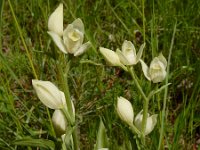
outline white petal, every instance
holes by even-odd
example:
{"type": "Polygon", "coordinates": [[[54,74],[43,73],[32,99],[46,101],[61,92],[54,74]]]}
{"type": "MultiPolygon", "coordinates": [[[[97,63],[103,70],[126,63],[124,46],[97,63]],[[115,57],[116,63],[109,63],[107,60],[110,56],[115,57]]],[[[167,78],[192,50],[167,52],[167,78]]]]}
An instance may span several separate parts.
{"type": "MultiPolygon", "coordinates": [[[[157,114],[153,115],[149,117],[149,114],[148,114],[146,127],[145,132],[144,134],[147,135],[151,132],[152,132],[152,131],[154,128],[157,122],[157,114]]],[[[141,110],[137,115],[134,122],[136,127],[141,131],[142,129],[143,112],[143,110],[141,110]]]]}
{"type": "Polygon", "coordinates": [[[124,54],[118,49],[117,48],[116,52],[119,57],[120,60],[122,64],[127,65],[131,65],[127,59],[125,55],[124,57],[124,54]]]}
{"type": "Polygon", "coordinates": [[[55,43],[60,50],[64,53],[67,54],[67,51],[62,39],[61,38],[60,36],[53,32],[49,32],[51,31],[47,32],[52,38],[55,43]]]}
{"type": "Polygon", "coordinates": [[[62,2],[50,16],[48,22],[48,30],[53,32],[59,35],[60,36],[62,36],[63,32],[63,5],[62,2]]]}
{"type": "Polygon", "coordinates": [[[81,19],[79,18],[78,18],[72,22],[73,27],[76,29],[77,29],[84,34],[84,25],[81,19]]]}
{"type": "Polygon", "coordinates": [[[142,55],[143,51],[144,48],[146,44],[145,43],[141,45],[136,57],[136,62],[137,64],[140,59],[142,55]]]}
{"type": "Polygon", "coordinates": [[[164,64],[165,70],[167,66],[167,61],[161,52],[158,57],[158,59],[164,64]]]}
{"type": "Polygon", "coordinates": [[[90,41],[87,42],[82,45],[81,46],[74,54],[74,56],[78,56],[82,54],[88,49],[92,46],[91,45],[90,41]]]}
{"type": "Polygon", "coordinates": [[[157,114],[153,115],[152,116],[147,118],[147,123],[145,133],[145,135],[147,135],[152,132],[157,122],[157,114]]]}
{"type": "Polygon", "coordinates": [[[160,60],[158,57],[156,57],[151,61],[150,66],[151,69],[156,69],[154,70],[158,69],[165,70],[165,66],[164,65],[160,60]]]}
{"type": "Polygon", "coordinates": [[[41,101],[43,104],[52,109],[59,109],[63,108],[62,96],[59,89],[52,83],[48,81],[34,80],[32,80],[32,84],[35,90],[38,97],[41,101]]]}
{"type": "Polygon", "coordinates": [[[136,128],[137,126],[137,129],[141,131],[142,129],[142,123],[143,113],[142,115],[143,111],[142,109],[137,115],[136,114],[135,121],[134,121],[136,128]]]}
{"type": "Polygon", "coordinates": [[[62,102],[64,106],[67,106],[65,96],[64,92],[60,91],[61,97],[62,102]]]}
{"type": "Polygon", "coordinates": [[[74,116],[73,116],[75,120],[75,107],[73,101],[71,100],[72,109],[73,113],[74,116]]]}
{"type": "Polygon", "coordinates": [[[144,61],[140,59],[141,64],[142,66],[142,70],[145,76],[148,80],[151,80],[149,74],[149,69],[145,62],[144,61]]]}
{"type": "Polygon", "coordinates": [[[166,71],[164,69],[163,71],[155,72],[155,73],[151,75],[151,78],[154,84],[155,83],[161,82],[165,79],[166,75],[166,71]]]}
{"type": "Polygon", "coordinates": [[[133,65],[134,64],[136,64],[136,51],[134,46],[132,42],[130,41],[125,40],[122,46],[122,52],[129,62],[129,63],[133,65]]]}
{"type": "Polygon", "coordinates": [[[128,125],[132,125],[134,118],[134,114],[132,104],[126,99],[122,97],[118,97],[117,102],[117,112],[118,114],[121,119],[122,120],[128,124],[128,125]]]}
{"type": "Polygon", "coordinates": [[[74,28],[72,24],[71,25],[70,23],[64,31],[63,36],[64,43],[67,48],[67,51],[72,54],[73,54],[78,50],[81,45],[82,45],[84,36],[83,33],[78,30],[74,28]]]}

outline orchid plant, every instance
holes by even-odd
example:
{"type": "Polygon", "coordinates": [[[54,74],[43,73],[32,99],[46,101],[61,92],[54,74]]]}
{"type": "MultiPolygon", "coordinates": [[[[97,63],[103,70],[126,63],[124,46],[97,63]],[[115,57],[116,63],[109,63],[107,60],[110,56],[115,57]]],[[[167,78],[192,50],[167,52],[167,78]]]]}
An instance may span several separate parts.
{"type": "MultiPolygon", "coordinates": [[[[146,78],[154,83],[162,82],[165,78],[167,74],[166,70],[167,62],[163,55],[161,54],[153,59],[149,68],[141,58],[143,51],[145,47],[145,43],[141,45],[137,53],[134,44],[130,41],[125,40],[122,45],[121,50],[119,48],[115,51],[102,47],[99,48],[100,53],[102,54],[107,63],[111,66],[115,66],[120,67],[128,73],[130,74],[137,88],[143,99],[143,107],[139,113],[134,118],[134,112],[133,107],[130,101],[125,98],[121,96],[117,98],[117,103],[116,110],[118,115],[120,119],[128,125],[132,132],[140,137],[143,143],[145,143],[145,137],[152,132],[156,125],[157,121],[157,114],[149,115],[148,108],[149,100],[153,96],[151,91],[149,95],[145,94],[138,80],[134,71],[134,66],[140,62],[142,66],[142,70],[146,78]]],[[[74,103],[72,102],[69,90],[67,78],[67,74],[69,69],[69,62],[67,62],[67,67],[64,68],[61,61],[60,64],[56,63],[60,77],[60,81],[62,84],[62,91],[55,85],[49,81],[44,81],[36,79],[33,79],[32,82],[33,87],[38,97],[44,105],[51,109],[55,109],[52,118],[52,123],[56,132],[56,135],[62,139],[63,143],[63,149],[66,149],[66,137],[70,137],[69,140],[71,145],[74,150],[78,150],[79,148],[76,126],[77,126],[76,121],[74,103]],[[67,70],[65,74],[63,70],[67,70]],[[71,128],[70,132],[67,131],[71,128]]],[[[65,54],[73,54],[74,56],[78,56],[84,53],[91,45],[90,41],[84,43],[84,37],[85,31],[83,22],[80,18],[76,19],[71,23],[67,25],[67,27],[63,30],[63,4],[60,4],[50,16],[48,20],[48,33],[52,39],[59,50],[65,54]]],[[[100,143],[107,138],[105,134],[105,128],[101,121],[98,134],[96,149],[108,149],[106,144],[98,144],[100,143]]],[[[161,87],[160,90],[164,88],[161,87]]]]}
{"type": "MultiPolygon", "coordinates": [[[[52,118],[52,123],[55,130],[57,136],[63,139],[63,146],[62,144],[63,149],[66,149],[66,145],[70,145],[65,143],[66,136],[68,139],[68,144],[70,140],[71,149],[78,150],[79,148],[77,133],[77,128],[75,114],[75,110],[73,102],[72,102],[68,86],[67,75],[70,65],[70,61],[66,61],[62,54],[58,53],[60,55],[59,59],[56,63],[58,70],[59,79],[62,86],[62,91],[50,81],[44,81],[36,79],[32,80],[32,84],[35,91],[38,97],[44,105],[51,109],[55,109],[52,118]],[[67,63],[66,67],[64,65],[67,63]]],[[[63,27],[63,4],[61,3],[49,17],[48,22],[48,33],[52,39],[59,50],[65,54],[72,54],[76,56],[82,55],[85,51],[91,47],[90,41],[84,43],[84,37],[85,31],[83,21],[79,18],[75,19],[72,23],[68,24],[64,30],[63,27]]]]}

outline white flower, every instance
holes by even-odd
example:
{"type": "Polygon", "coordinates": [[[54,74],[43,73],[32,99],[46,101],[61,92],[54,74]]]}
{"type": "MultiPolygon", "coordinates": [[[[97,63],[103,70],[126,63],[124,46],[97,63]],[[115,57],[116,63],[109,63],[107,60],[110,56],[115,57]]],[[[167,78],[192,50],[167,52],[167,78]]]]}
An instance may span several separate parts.
{"type": "Polygon", "coordinates": [[[67,121],[62,111],[58,109],[59,110],[55,110],[52,117],[52,122],[57,135],[59,136],[65,133],[67,128],[67,121]]]}
{"type": "Polygon", "coordinates": [[[74,54],[74,56],[78,56],[84,53],[91,45],[90,41],[83,44],[84,36],[84,25],[81,19],[79,18],[75,20],[70,24],[68,25],[64,31],[63,30],[63,4],[60,4],[56,10],[50,15],[48,22],[48,34],[50,35],[57,46],[63,53],[68,54],[66,53],[74,54]]]}
{"type": "Polygon", "coordinates": [[[149,69],[148,67],[145,63],[145,62],[140,59],[140,60],[142,67],[143,72],[146,78],[154,83],[162,82],[165,78],[166,76],[166,72],[167,62],[165,58],[162,54],[161,52],[159,56],[154,58],[151,63],[149,69]]]}
{"type": "Polygon", "coordinates": [[[134,115],[133,108],[130,102],[126,99],[122,97],[118,97],[117,100],[117,112],[121,120],[122,120],[128,124],[128,125],[132,125],[134,119],[134,115]]]}
{"type": "MultiPolygon", "coordinates": [[[[145,132],[144,134],[147,135],[151,132],[152,132],[152,131],[154,128],[157,122],[157,114],[155,114],[151,116],[150,117],[148,113],[148,115],[147,122],[145,132]]],[[[143,111],[143,110],[139,112],[136,117],[134,122],[136,127],[141,131],[142,129],[142,125],[143,113],[142,115],[143,111]]]]}
{"type": "Polygon", "coordinates": [[[121,62],[125,65],[134,65],[138,63],[142,55],[143,50],[145,46],[145,44],[141,45],[141,46],[136,56],[136,51],[134,46],[132,42],[130,41],[125,40],[122,46],[122,50],[121,52],[118,48],[117,51],[117,53],[119,57],[121,62]]]}
{"type": "Polygon", "coordinates": [[[123,68],[124,70],[128,70],[127,69],[120,61],[119,56],[115,52],[111,50],[106,48],[100,47],[100,52],[103,56],[110,66],[119,66],[123,68]]]}
{"type": "Polygon", "coordinates": [[[32,80],[32,84],[35,90],[38,97],[41,101],[43,104],[52,109],[62,109],[66,104],[65,97],[64,93],[57,88],[54,84],[48,81],[34,80],[32,80]]]}

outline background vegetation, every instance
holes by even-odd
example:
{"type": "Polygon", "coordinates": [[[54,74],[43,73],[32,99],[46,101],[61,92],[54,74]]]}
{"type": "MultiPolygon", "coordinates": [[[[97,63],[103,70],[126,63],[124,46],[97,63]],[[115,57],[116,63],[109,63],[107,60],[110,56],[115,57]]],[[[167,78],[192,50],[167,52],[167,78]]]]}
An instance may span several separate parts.
{"type": "MultiPolygon", "coordinates": [[[[86,39],[92,41],[92,48],[87,51],[83,56],[73,59],[71,63],[72,68],[69,75],[70,92],[74,100],[80,129],[81,149],[93,149],[99,124],[100,116],[101,116],[106,127],[111,149],[116,150],[123,146],[124,142],[132,136],[128,129],[120,120],[116,114],[115,109],[116,97],[121,95],[132,101],[135,112],[139,112],[143,102],[135,89],[130,76],[117,67],[108,67],[99,53],[99,47],[101,46],[113,49],[120,48],[124,40],[128,40],[133,41],[137,48],[144,42],[142,8],[142,2],[139,0],[130,1],[132,0],[70,0],[61,1],[55,0],[12,0],[10,6],[7,0],[1,0],[0,3],[0,149],[16,149],[20,150],[25,149],[35,149],[27,139],[47,139],[44,141],[37,141],[38,145],[43,149],[47,149],[48,145],[53,143],[49,141],[57,141],[50,124],[50,116],[53,112],[45,108],[38,99],[32,88],[31,81],[34,77],[26,50],[30,53],[30,57],[39,79],[52,81],[56,83],[58,76],[56,72],[54,49],[56,47],[47,33],[47,23],[48,17],[54,10],[60,2],[64,2],[64,27],[78,17],[82,19],[85,25],[86,33],[86,39]],[[11,5],[13,9],[12,13],[11,5]]],[[[169,82],[172,83],[169,87],[167,103],[167,116],[164,135],[163,145],[163,149],[177,150],[184,149],[192,150],[200,149],[200,105],[200,95],[199,91],[200,73],[200,3],[195,0],[178,0],[174,1],[168,0],[149,0],[145,2],[145,31],[146,47],[142,57],[148,64],[160,51],[167,59],[169,52],[173,30],[176,23],[177,25],[170,66],[169,82]]],[[[149,136],[149,141],[148,149],[154,150],[158,147],[162,105],[163,101],[163,93],[154,97],[149,106],[150,112],[159,114],[157,127],[149,136]]],[[[139,77],[143,80],[142,84],[146,92],[152,90],[147,86],[147,82],[142,73],[139,77]]],[[[135,65],[136,71],[141,72],[141,65],[135,65]]]]}

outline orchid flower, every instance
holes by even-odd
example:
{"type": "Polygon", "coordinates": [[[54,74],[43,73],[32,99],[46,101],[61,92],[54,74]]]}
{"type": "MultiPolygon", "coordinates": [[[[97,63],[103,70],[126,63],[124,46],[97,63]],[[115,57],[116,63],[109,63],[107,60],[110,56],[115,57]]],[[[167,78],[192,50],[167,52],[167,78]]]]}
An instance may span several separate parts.
{"type": "Polygon", "coordinates": [[[143,72],[146,78],[154,83],[162,82],[165,78],[167,73],[166,72],[167,62],[165,58],[162,54],[161,52],[159,55],[159,56],[154,58],[150,64],[150,67],[147,66],[143,60],[140,60],[142,67],[143,72]]]}
{"type": "Polygon", "coordinates": [[[63,30],[63,4],[61,3],[50,16],[48,22],[48,34],[50,35],[57,46],[62,52],[66,54],[69,53],[75,55],[73,56],[78,56],[84,53],[91,45],[91,44],[89,41],[83,44],[85,30],[84,32],[84,25],[81,19],[79,18],[75,20],[70,24],[63,30]]]}
{"type": "Polygon", "coordinates": [[[145,43],[142,45],[141,46],[136,56],[136,51],[134,46],[132,42],[130,41],[125,40],[123,44],[122,45],[122,50],[121,52],[118,48],[117,50],[118,51],[116,51],[119,57],[121,62],[125,65],[134,65],[138,63],[142,55],[143,50],[145,46],[145,43]]]}

